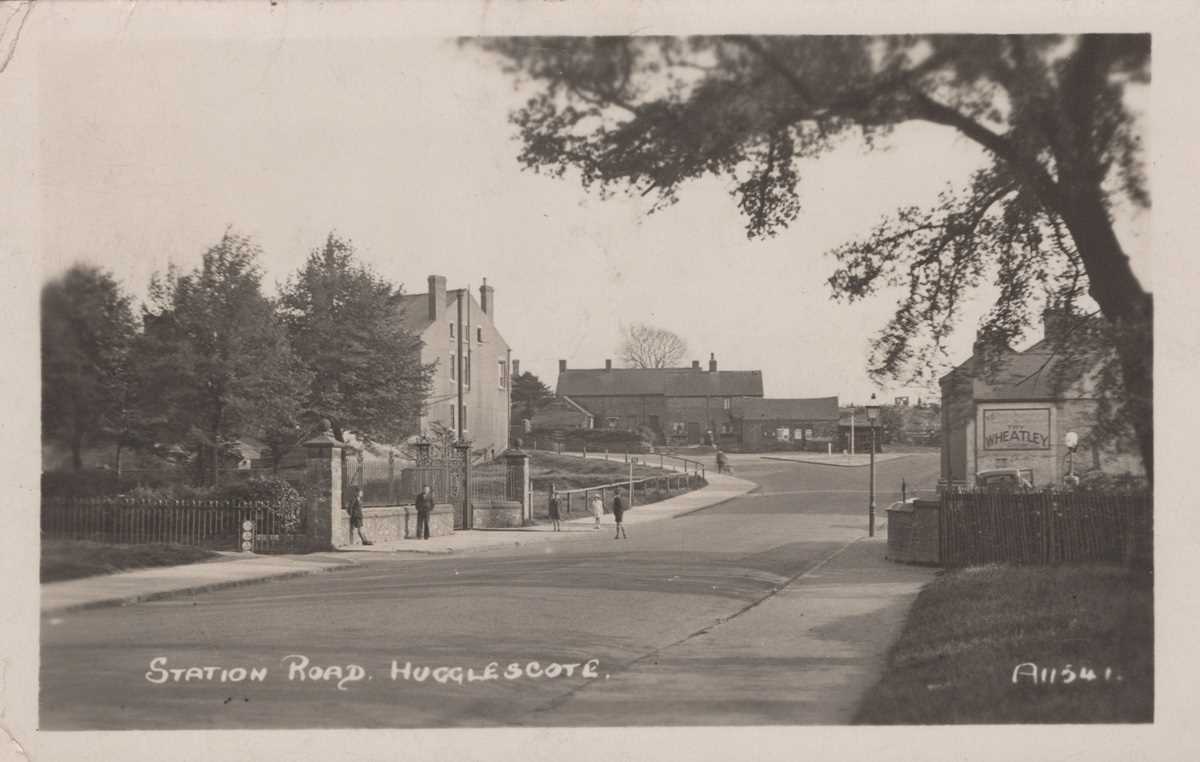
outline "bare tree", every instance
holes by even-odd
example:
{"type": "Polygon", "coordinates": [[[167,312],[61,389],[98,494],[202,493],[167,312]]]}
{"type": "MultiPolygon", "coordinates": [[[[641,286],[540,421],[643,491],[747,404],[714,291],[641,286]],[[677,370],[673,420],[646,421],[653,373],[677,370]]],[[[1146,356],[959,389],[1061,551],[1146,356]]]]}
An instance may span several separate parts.
{"type": "Polygon", "coordinates": [[[680,337],[671,331],[642,323],[634,323],[622,329],[622,337],[619,352],[622,361],[626,367],[637,368],[662,368],[672,366],[680,362],[687,352],[687,343],[680,337]]]}

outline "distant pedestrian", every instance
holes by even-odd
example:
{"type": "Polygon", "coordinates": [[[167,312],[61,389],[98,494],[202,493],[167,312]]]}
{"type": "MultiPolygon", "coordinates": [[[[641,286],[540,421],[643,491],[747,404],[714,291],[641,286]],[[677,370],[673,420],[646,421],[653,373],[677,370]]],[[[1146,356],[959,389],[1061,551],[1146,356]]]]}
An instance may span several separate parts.
{"type": "Polygon", "coordinates": [[[354,535],[356,528],[363,546],[369,546],[374,544],[365,536],[363,529],[363,517],[362,502],[363,492],[362,488],[356,488],[353,492],[348,505],[346,509],[349,515],[350,523],[350,527],[349,544],[354,545],[354,535]]]}
{"type": "Polygon", "coordinates": [[[416,529],[416,538],[428,540],[430,537],[430,515],[434,506],[434,502],[431,486],[426,485],[416,499],[417,524],[416,529]]]}
{"type": "Polygon", "coordinates": [[[600,530],[601,520],[604,513],[604,509],[602,497],[598,494],[594,493],[591,498],[590,503],[590,508],[595,521],[594,526],[594,530],[600,530]]]}
{"type": "Polygon", "coordinates": [[[621,490],[618,488],[614,497],[612,505],[612,511],[616,524],[616,534],[614,540],[623,537],[627,539],[627,534],[623,522],[623,516],[626,509],[626,505],[623,499],[621,490]]]}
{"type": "Polygon", "coordinates": [[[728,465],[726,456],[719,448],[716,453],[716,464],[718,473],[726,473],[728,470],[728,465]]]}
{"type": "Polygon", "coordinates": [[[549,501],[549,517],[553,526],[553,531],[557,532],[560,531],[560,507],[558,494],[555,486],[552,485],[549,501]]]}

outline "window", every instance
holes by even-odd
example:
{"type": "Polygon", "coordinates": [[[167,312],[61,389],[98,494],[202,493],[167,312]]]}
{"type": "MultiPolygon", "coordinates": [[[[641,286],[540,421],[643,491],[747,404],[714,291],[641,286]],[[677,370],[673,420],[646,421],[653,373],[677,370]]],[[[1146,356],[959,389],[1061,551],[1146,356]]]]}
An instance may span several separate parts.
{"type": "Polygon", "coordinates": [[[463,404],[461,410],[461,427],[464,432],[468,431],[468,409],[466,404],[463,404]]]}
{"type": "Polygon", "coordinates": [[[483,341],[483,332],[482,327],[477,327],[477,342],[482,343],[483,341]]]}
{"type": "Polygon", "coordinates": [[[449,325],[449,335],[452,340],[456,335],[455,331],[456,331],[455,323],[451,322],[449,325]]]}
{"type": "Polygon", "coordinates": [[[686,422],[672,422],[671,427],[672,435],[681,436],[686,435],[686,422]]]}
{"type": "Polygon", "coordinates": [[[452,353],[449,356],[449,377],[451,381],[457,380],[457,358],[456,354],[452,353]]]}
{"type": "Polygon", "coordinates": [[[617,417],[608,417],[606,420],[607,427],[611,429],[615,429],[619,425],[620,419],[617,417]]]}
{"type": "Polygon", "coordinates": [[[504,361],[498,361],[498,389],[505,389],[507,385],[507,363],[504,361]]]}
{"type": "Polygon", "coordinates": [[[732,399],[728,397],[723,399],[723,410],[731,410],[732,399]]]}
{"type": "Polygon", "coordinates": [[[729,435],[733,434],[733,424],[729,422],[725,422],[720,425],[720,433],[723,435],[729,435]]]}
{"type": "Polygon", "coordinates": [[[449,406],[449,427],[453,430],[457,430],[456,413],[456,404],[452,402],[449,406]]]}
{"type": "Polygon", "coordinates": [[[813,429],[807,427],[804,431],[804,439],[813,439],[814,436],[813,429]]]}
{"type": "Polygon", "coordinates": [[[471,384],[471,351],[468,349],[464,358],[463,377],[465,387],[469,388],[471,384]]]}

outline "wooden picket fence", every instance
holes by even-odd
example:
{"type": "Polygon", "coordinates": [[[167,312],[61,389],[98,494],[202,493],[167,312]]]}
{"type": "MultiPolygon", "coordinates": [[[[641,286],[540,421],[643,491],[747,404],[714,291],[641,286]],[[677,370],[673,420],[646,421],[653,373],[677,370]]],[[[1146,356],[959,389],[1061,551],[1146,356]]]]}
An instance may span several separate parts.
{"type": "Polygon", "coordinates": [[[947,567],[993,563],[1030,564],[1053,564],[1065,562],[1101,561],[1136,566],[1150,566],[1152,557],[1152,495],[1143,493],[1055,492],[1004,493],[976,491],[947,491],[941,495],[939,540],[940,562],[947,567]]]}
{"type": "Polygon", "coordinates": [[[86,540],[117,544],[166,543],[204,547],[216,550],[252,550],[256,552],[298,552],[308,545],[303,511],[297,505],[288,510],[266,503],[223,500],[203,500],[135,499],[119,497],[91,498],[43,498],[41,509],[42,537],[50,539],[86,540]]]}

